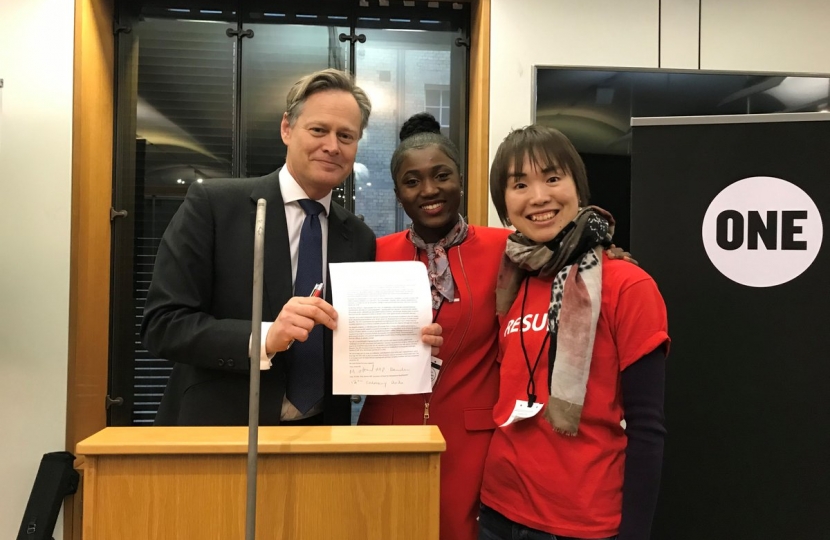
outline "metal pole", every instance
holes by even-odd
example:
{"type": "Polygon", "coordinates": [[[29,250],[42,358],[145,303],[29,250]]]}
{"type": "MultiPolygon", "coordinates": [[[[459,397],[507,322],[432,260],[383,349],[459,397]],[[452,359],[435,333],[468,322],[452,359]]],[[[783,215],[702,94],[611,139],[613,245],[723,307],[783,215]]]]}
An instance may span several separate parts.
{"type": "Polygon", "coordinates": [[[266,200],[258,199],[255,228],[252,318],[250,372],[247,478],[246,523],[246,540],[255,540],[256,518],[257,470],[258,436],[258,430],[260,395],[260,371],[262,311],[263,277],[263,259],[264,245],[266,200]]]}

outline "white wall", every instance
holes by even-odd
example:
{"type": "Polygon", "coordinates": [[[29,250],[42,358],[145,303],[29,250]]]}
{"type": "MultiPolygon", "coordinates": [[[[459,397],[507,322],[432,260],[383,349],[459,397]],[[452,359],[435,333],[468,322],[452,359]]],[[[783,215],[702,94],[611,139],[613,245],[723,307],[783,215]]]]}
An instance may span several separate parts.
{"type": "Polygon", "coordinates": [[[701,8],[701,65],[702,69],[821,74],[830,73],[830,2],[826,0],[792,0],[785,2],[778,0],[703,0],[701,8]]]}
{"type": "MultiPolygon", "coordinates": [[[[0,92],[0,282],[0,470],[3,488],[0,497],[0,537],[15,537],[43,453],[65,449],[68,336],[73,68],[74,2],[67,0],[1,0],[0,5],[0,76],[5,82],[0,92]]],[[[54,537],[62,539],[60,519],[54,537]]]]}
{"type": "Polygon", "coordinates": [[[660,51],[659,68],[690,70],[699,69],[700,17],[700,0],[660,0],[660,51]]]}

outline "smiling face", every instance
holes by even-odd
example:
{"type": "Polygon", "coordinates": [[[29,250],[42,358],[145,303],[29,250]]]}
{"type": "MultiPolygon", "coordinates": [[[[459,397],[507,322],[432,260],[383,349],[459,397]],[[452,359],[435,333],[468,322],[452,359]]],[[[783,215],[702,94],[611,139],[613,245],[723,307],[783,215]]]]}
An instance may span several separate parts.
{"type": "Polygon", "coordinates": [[[526,237],[538,243],[544,243],[553,239],[569,223],[576,217],[579,209],[579,198],[575,181],[569,172],[563,170],[556,166],[548,166],[543,168],[526,154],[520,170],[514,166],[509,169],[504,198],[508,218],[513,226],[526,237]]]}
{"type": "Polygon", "coordinates": [[[438,146],[433,144],[422,148],[414,148],[406,151],[395,178],[395,189],[397,197],[405,211],[412,221],[415,231],[426,243],[434,243],[444,237],[458,221],[458,215],[461,199],[461,178],[457,166],[438,146]]]}
{"type": "Polygon", "coordinates": [[[314,199],[321,199],[344,181],[353,168],[361,131],[361,112],[356,100],[349,92],[338,90],[327,90],[312,94],[306,100],[292,126],[285,114],[281,124],[281,136],[288,149],[286,157],[286,165],[290,173],[308,196],[314,199]]]}
{"type": "Polygon", "coordinates": [[[531,125],[511,131],[498,147],[491,167],[490,178],[490,192],[492,201],[502,223],[523,228],[526,234],[536,238],[548,236],[549,230],[557,229],[551,239],[570,221],[574,218],[580,206],[586,206],[591,198],[584,162],[569,139],[558,130],[537,124],[531,125]],[[544,179],[545,189],[531,181],[544,179]],[[508,196],[511,200],[513,213],[508,212],[507,204],[508,196]],[[545,215],[548,210],[553,211],[553,216],[545,215]],[[541,214],[528,219],[529,214],[540,214],[539,209],[541,214]]]}

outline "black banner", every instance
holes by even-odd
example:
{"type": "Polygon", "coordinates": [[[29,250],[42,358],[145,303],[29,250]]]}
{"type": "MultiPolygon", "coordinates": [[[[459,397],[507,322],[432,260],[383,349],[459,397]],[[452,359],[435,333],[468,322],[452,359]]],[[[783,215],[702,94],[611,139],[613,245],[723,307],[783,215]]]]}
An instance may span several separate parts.
{"type": "Polygon", "coordinates": [[[830,254],[822,220],[830,220],[830,120],[830,114],[809,114],[691,118],[633,119],[631,233],[632,253],[657,282],[667,304],[672,345],[667,367],[666,415],[668,432],[661,492],[652,539],[657,540],[811,539],[830,538],[830,313],[830,254]]]}

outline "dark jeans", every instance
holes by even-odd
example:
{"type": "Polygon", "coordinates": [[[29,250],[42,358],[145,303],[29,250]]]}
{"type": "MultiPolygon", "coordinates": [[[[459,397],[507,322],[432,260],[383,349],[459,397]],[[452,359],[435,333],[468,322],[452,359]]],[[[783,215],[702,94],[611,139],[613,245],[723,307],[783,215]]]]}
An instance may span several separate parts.
{"type": "MultiPolygon", "coordinates": [[[[557,536],[549,533],[530,528],[510,520],[494,510],[482,504],[480,505],[479,522],[479,540],[582,540],[570,537],[557,536]]],[[[615,540],[617,537],[613,537],[601,540],[615,540]]]]}

